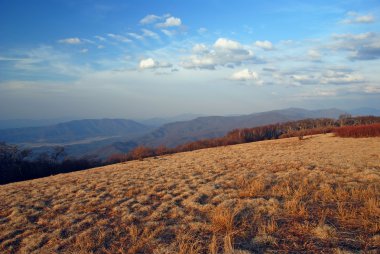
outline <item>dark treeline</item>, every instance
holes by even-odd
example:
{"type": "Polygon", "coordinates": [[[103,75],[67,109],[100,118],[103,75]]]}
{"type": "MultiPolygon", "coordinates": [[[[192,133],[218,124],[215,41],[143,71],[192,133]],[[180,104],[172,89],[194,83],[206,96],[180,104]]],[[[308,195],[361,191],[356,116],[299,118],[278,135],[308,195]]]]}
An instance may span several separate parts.
{"type": "Polygon", "coordinates": [[[56,147],[50,154],[44,153],[39,155],[35,158],[32,159],[30,150],[26,149],[22,149],[17,146],[3,143],[0,143],[0,184],[26,180],[48,176],[56,174],[76,171],[95,167],[101,165],[101,161],[94,158],[88,157],[78,158],[80,159],[65,157],[64,147],[56,147]]]}
{"type": "Polygon", "coordinates": [[[333,132],[336,128],[344,126],[352,126],[367,125],[376,123],[380,123],[380,117],[352,117],[348,115],[344,115],[337,119],[309,119],[269,125],[258,127],[233,130],[223,137],[207,139],[191,142],[172,148],[161,146],[154,148],[139,146],[125,154],[117,154],[110,156],[108,160],[104,162],[92,157],[74,158],[66,157],[63,147],[56,147],[50,154],[44,153],[37,156],[31,156],[30,150],[18,148],[18,146],[0,143],[0,184],[2,184],[48,176],[56,174],[76,171],[114,163],[145,158],[149,157],[214,147],[231,145],[251,142],[290,137],[301,137],[308,135],[333,132]]]}
{"type": "Polygon", "coordinates": [[[132,160],[141,159],[148,157],[164,155],[201,149],[238,144],[274,139],[292,137],[299,137],[301,140],[303,136],[316,134],[329,133],[343,126],[348,126],[367,125],[375,123],[380,123],[380,117],[368,116],[356,117],[352,117],[349,115],[343,115],[338,119],[308,119],[275,124],[251,128],[237,129],[230,132],[226,135],[224,137],[207,139],[191,142],[172,148],[161,146],[154,148],[139,146],[128,153],[124,154],[115,154],[109,157],[107,163],[114,163],[132,160]]]}

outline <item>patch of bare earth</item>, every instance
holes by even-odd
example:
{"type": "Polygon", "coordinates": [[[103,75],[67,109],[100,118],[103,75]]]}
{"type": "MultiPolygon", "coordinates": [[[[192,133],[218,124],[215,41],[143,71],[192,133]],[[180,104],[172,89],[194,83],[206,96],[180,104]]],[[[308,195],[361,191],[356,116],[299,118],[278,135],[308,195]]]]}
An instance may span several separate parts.
{"type": "Polygon", "coordinates": [[[302,140],[296,138],[268,141],[209,149],[135,161],[84,171],[0,186],[0,253],[190,253],[269,253],[301,251],[308,252],[346,253],[362,251],[376,254],[380,247],[380,138],[344,139],[325,134],[302,140]]]}

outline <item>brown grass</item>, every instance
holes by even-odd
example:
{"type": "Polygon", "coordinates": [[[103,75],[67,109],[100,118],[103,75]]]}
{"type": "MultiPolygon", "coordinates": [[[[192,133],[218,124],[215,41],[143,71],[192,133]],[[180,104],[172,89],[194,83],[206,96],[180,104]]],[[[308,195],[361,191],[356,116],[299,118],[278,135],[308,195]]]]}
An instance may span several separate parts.
{"type": "Polygon", "coordinates": [[[202,150],[134,161],[78,172],[0,186],[0,253],[153,253],[157,254],[182,253],[238,253],[242,254],[267,252],[342,253],[362,251],[375,254],[380,246],[380,138],[341,139],[328,134],[300,140],[294,138],[268,141],[202,150]]]}

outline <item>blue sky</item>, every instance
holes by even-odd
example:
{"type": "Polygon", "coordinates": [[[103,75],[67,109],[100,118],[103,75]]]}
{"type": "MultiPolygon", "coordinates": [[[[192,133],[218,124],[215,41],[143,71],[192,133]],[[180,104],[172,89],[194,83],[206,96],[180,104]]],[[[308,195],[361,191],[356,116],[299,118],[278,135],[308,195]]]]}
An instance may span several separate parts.
{"type": "Polygon", "coordinates": [[[247,113],[290,107],[318,108],[337,107],[345,109],[360,107],[380,107],[380,3],[376,1],[223,1],[158,1],[36,0],[32,1],[10,0],[0,0],[0,119],[72,117],[76,118],[111,117],[142,118],[190,113],[221,115],[247,113]]]}

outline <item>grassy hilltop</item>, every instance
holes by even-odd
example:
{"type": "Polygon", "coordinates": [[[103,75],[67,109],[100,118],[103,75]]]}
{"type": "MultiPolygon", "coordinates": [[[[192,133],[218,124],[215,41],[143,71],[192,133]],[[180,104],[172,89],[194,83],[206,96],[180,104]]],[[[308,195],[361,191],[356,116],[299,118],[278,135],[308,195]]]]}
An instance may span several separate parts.
{"type": "Polygon", "coordinates": [[[291,251],[342,253],[364,250],[375,253],[380,247],[380,138],[341,138],[326,134],[302,139],[294,138],[266,141],[200,150],[123,163],[77,172],[0,186],[0,253],[8,253],[209,253],[251,253],[291,251]]]}

